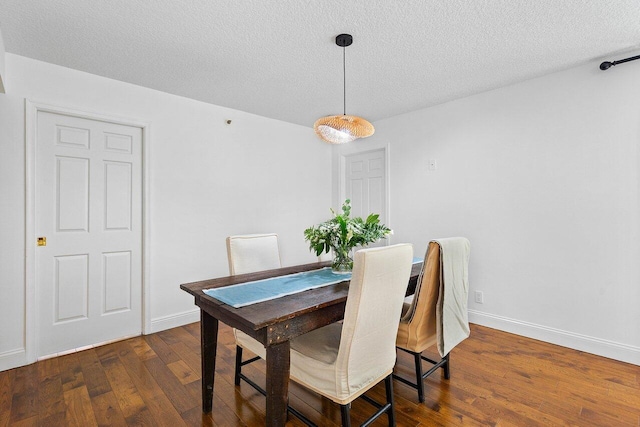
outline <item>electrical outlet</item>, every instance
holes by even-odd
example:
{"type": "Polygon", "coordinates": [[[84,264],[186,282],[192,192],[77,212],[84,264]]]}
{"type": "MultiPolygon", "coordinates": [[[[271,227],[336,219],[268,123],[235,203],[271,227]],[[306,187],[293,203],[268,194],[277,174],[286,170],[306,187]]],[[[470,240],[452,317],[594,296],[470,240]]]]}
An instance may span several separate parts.
{"type": "Polygon", "coordinates": [[[475,302],[481,304],[483,304],[483,292],[481,291],[475,291],[475,302]]]}

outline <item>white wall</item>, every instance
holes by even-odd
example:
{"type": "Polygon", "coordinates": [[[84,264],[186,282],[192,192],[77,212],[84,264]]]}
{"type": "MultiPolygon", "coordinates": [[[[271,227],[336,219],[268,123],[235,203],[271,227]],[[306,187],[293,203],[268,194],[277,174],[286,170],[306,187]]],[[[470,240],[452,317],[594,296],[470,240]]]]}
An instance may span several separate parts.
{"type": "Polygon", "coordinates": [[[640,60],[602,72],[594,63],[430,108],[376,122],[376,135],[341,150],[367,149],[390,143],[391,171],[391,225],[395,231],[393,242],[412,242],[422,254],[430,238],[463,235],[471,240],[469,308],[473,322],[640,365],[640,209],[638,204],[640,176],[640,60]],[[476,290],[484,292],[484,304],[475,304],[473,296],[476,290]],[[428,159],[437,159],[437,171],[427,171],[428,159]]]}
{"type": "Polygon", "coordinates": [[[0,249],[0,370],[24,363],[25,247],[25,99],[104,115],[130,118],[150,123],[151,227],[150,270],[152,331],[174,326],[200,318],[191,297],[179,289],[179,284],[228,274],[225,241],[226,235],[263,232],[279,232],[282,260],[285,265],[316,261],[302,237],[305,228],[326,218],[331,202],[331,147],[318,140],[312,129],[195,101],[13,55],[6,54],[7,95],[0,95],[0,249]]]}

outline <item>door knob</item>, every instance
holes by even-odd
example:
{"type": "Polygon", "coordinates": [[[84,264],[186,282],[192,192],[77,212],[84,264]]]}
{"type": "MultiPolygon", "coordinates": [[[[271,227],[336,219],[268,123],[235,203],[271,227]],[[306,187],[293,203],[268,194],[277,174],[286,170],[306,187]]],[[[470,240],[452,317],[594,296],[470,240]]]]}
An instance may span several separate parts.
{"type": "Polygon", "coordinates": [[[38,237],[37,240],[37,246],[46,246],[46,237],[38,237]]]}

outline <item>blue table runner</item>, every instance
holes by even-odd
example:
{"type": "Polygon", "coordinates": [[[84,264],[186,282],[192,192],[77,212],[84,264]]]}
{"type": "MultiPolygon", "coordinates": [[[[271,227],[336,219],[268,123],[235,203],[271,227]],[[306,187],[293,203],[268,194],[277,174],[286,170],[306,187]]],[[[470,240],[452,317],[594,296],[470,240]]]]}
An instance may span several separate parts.
{"type": "MultiPolygon", "coordinates": [[[[342,282],[351,279],[351,273],[343,274],[334,273],[329,266],[325,268],[249,282],[217,288],[202,290],[205,294],[233,307],[237,308],[290,295],[304,291],[342,282]]],[[[413,264],[423,262],[423,258],[413,258],[413,264]]]]}

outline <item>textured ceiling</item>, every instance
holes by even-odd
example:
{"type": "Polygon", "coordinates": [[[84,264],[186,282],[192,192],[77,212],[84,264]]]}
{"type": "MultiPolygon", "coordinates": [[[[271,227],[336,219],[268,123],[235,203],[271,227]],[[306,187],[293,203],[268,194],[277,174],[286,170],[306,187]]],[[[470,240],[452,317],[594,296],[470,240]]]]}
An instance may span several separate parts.
{"type": "Polygon", "coordinates": [[[346,32],[355,36],[353,45],[347,48],[347,113],[360,115],[372,121],[404,113],[592,61],[620,59],[620,54],[640,54],[640,0],[405,0],[401,1],[365,0],[144,0],[1,0],[0,5],[0,25],[8,52],[211,103],[310,127],[319,116],[342,113],[342,49],[334,44],[335,35],[346,32]]]}

